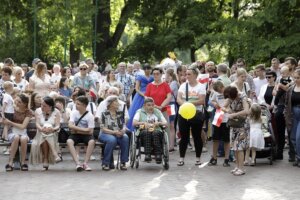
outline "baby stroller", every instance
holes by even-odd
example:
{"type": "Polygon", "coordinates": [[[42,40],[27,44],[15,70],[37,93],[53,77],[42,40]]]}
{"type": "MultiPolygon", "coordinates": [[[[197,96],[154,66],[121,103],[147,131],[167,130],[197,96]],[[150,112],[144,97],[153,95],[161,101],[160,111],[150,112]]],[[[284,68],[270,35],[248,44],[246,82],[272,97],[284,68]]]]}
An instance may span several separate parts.
{"type": "Polygon", "coordinates": [[[260,105],[261,109],[262,127],[263,135],[264,133],[265,148],[260,150],[256,152],[256,158],[268,158],[269,160],[269,164],[271,165],[273,164],[273,160],[276,152],[276,142],[272,126],[271,121],[271,114],[269,110],[266,105],[260,105]]]}
{"type": "MultiPolygon", "coordinates": [[[[141,155],[144,154],[142,140],[140,134],[139,136],[140,131],[139,127],[136,127],[136,131],[132,132],[132,134],[130,142],[130,152],[129,150],[130,158],[130,164],[131,168],[135,167],[136,169],[139,167],[139,163],[141,159],[141,155]]],[[[162,136],[163,136],[161,141],[162,151],[162,162],[161,162],[164,168],[164,169],[168,170],[169,168],[169,146],[168,135],[166,131],[165,132],[165,127],[161,127],[162,129],[162,136]]],[[[154,156],[152,152],[150,156],[154,156]]]]}

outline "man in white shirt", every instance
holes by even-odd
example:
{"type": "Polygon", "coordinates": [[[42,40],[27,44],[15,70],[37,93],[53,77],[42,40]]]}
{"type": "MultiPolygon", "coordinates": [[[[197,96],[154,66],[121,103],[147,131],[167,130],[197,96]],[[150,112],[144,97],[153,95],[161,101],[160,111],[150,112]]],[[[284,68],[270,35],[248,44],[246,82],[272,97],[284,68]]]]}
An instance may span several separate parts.
{"type": "Polygon", "coordinates": [[[261,87],[266,84],[267,84],[267,80],[265,76],[265,66],[262,64],[260,64],[255,67],[255,72],[257,77],[253,79],[255,87],[255,91],[256,97],[258,97],[260,92],[261,87]]]}
{"type": "Polygon", "coordinates": [[[280,71],[280,62],[278,58],[273,58],[271,61],[271,65],[270,69],[275,72],[276,72],[277,78],[278,79],[280,79],[280,74],[281,76],[280,71]]]}
{"type": "Polygon", "coordinates": [[[87,111],[86,108],[89,102],[87,97],[83,96],[80,96],[76,98],[76,109],[71,112],[69,124],[68,125],[71,131],[71,134],[68,139],[67,142],[70,152],[76,164],[76,170],[79,171],[85,170],[86,171],[90,171],[92,170],[87,164],[91,156],[94,149],[95,143],[95,141],[93,135],[93,131],[95,127],[94,117],[93,114],[87,111]],[[77,156],[77,154],[74,146],[75,146],[79,143],[84,143],[87,147],[85,158],[83,164],[81,164],[77,156]]]}

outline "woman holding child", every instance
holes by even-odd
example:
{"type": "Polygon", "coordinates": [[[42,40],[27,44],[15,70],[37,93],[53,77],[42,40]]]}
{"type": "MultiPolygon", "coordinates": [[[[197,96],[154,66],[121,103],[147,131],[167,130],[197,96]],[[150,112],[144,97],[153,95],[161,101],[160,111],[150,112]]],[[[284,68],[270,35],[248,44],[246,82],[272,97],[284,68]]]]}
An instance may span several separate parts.
{"type": "Polygon", "coordinates": [[[29,138],[27,135],[26,129],[29,122],[33,115],[32,111],[28,108],[29,99],[26,95],[22,94],[19,94],[16,98],[14,102],[15,102],[15,108],[13,116],[13,118],[11,121],[7,119],[3,119],[3,123],[12,127],[8,132],[8,138],[11,144],[9,160],[7,165],[5,167],[6,171],[13,171],[13,161],[18,148],[20,144],[21,148],[21,169],[22,171],[26,171],[28,170],[28,166],[25,161],[27,149],[27,144],[29,140],[29,138]]]}

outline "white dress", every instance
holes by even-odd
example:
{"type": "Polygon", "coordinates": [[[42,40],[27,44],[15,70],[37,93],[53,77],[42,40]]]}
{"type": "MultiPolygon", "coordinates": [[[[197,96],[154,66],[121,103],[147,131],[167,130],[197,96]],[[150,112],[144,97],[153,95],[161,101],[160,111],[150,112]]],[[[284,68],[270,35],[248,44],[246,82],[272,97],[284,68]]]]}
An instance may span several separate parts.
{"type": "Polygon", "coordinates": [[[251,122],[250,120],[250,148],[263,149],[265,145],[264,138],[262,130],[262,124],[258,122],[251,122]]]}

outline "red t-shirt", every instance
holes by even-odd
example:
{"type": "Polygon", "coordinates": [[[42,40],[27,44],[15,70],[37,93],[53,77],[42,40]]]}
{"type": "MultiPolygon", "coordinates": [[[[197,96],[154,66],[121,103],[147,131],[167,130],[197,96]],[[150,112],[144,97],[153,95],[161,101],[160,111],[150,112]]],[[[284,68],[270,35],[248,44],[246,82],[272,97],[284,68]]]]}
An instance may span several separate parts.
{"type": "MultiPolygon", "coordinates": [[[[152,97],[154,101],[155,105],[160,106],[167,97],[168,94],[172,92],[169,86],[166,82],[164,82],[159,85],[155,85],[152,83],[148,84],[146,88],[146,91],[144,95],[148,97],[152,97]]],[[[167,109],[165,108],[161,111],[165,111],[167,109]]]]}

